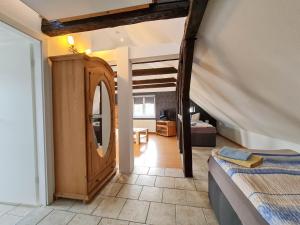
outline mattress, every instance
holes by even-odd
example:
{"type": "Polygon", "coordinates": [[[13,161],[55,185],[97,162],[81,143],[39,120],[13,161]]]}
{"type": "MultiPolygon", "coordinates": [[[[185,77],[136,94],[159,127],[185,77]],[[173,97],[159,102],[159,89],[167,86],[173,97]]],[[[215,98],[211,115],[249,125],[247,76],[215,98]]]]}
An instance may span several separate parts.
{"type": "Polygon", "coordinates": [[[195,121],[191,122],[191,127],[214,127],[210,124],[205,122],[198,120],[200,121],[195,121]]]}
{"type": "Polygon", "coordinates": [[[266,151],[253,151],[259,154],[263,155],[265,159],[263,165],[258,169],[250,169],[242,168],[236,165],[211,157],[209,161],[209,170],[211,174],[243,224],[247,225],[262,224],[299,224],[300,218],[300,206],[299,204],[300,196],[298,192],[300,189],[298,186],[300,176],[294,176],[299,172],[290,172],[299,169],[295,152],[287,151],[280,152],[276,151],[275,157],[273,151],[268,151],[265,156],[266,151]],[[292,182],[287,189],[285,183],[292,182]],[[295,155],[288,159],[287,155],[295,155]],[[278,166],[282,168],[280,170],[278,166]]]}
{"type": "Polygon", "coordinates": [[[211,124],[201,121],[196,121],[198,122],[192,122],[191,125],[191,132],[194,133],[201,133],[203,134],[216,133],[216,128],[211,125],[211,124]]]}

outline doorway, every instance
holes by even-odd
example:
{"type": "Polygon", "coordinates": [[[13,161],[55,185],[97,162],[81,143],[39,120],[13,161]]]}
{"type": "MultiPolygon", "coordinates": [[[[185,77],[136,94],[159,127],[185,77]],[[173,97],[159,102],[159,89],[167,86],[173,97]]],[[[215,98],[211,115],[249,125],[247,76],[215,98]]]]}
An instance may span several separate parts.
{"type": "Polygon", "coordinates": [[[41,42],[27,35],[0,21],[0,122],[0,194],[0,202],[17,204],[38,205],[46,205],[47,193],[45,173],[44,140],[44,124],[43,89],[42,67],[41,54],[41,42]]]}

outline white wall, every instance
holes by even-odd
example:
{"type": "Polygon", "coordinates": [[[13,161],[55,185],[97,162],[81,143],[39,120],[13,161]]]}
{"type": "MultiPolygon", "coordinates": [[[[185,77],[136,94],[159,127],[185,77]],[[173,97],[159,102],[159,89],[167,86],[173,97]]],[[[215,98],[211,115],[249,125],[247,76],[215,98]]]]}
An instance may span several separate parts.
{"type": "Polygon", "coordinates": [[[299,144],[294,143],[283,140],[276,138],[274,138],[253,132],[249,131],[236,127],[230,126],[229,124],[225,124],[221,122],[217,122],[217,129],[219,134],[228,138],[245,147],[252,149],[270,150],[289,149],[293,149],[299,152],[300,146],[299,144]]]}
{"type": "Polygon", "coordinates": [[[151,2],[151,0],[129,0],[131,1],[117,0],[112,1],[110,0],[66,0],[62,1],[58,0],[22,0],[29,5],[43,16],[49,20],[53,20],[62,18],[71,17],[90,14],[102,12],[111,10],[137,6],[138,5],[146,4],[151,2]]]}
{"type": "Polygon", "coordinates": [[[34,68],[32,67],[33,55],[33,50],[31,45],[28,41],[24,40],[22,42],[18,42],[0,45],[0,113],[0,135],[1,139],[0,144],[0,202],[18,203],[35,205],[39,204],[39,188],[37,179],[38,175],[37,162],[36,133],[34,87],[34,68]]]}
{"type": "Polygon", "coordinates": [[[133,127],[136,128],[148,128],[149,133],[150,132],[154,132],[152,133],[156,132],[156,120],[137,120],[133,119],[133,127]]]}
{"type": "Polygon", "coordinates": [[[7,17],[11,18],[16,22],[20,24],[34,32],[42,34],[41,33],[40,29],[41,23],[41,19],[38,14],[19,0],[1,0],[0,3],[0,14],[6,15],[7,17]]]}
{"type": "Polygon", "coordinates": [[[234,127],[235,135],[232,136],[228,129],[220,130],[225,135],[239,141],[237,137],[243,137],[242,143],[247,147],[252,146],[270,148],[291,148],[299,151],[300,140],[299,136],[300,130],[300,94],[299,90],[300,82],[300,28],[300,1],[296,0],[283,1],[279,0],[231,0],[227,1],[217,0],[210,0],[199,31],[195,50],[190,95],[193,101],[202,107],[218,120],[227,126],[234,127]]]}
{"type": "Polygon", "coordinates": [[[134,167],[133,142],[133,125],[132,121],[133,111],[132,88],[132,73],[131,64],[129,60],[129,47],[123,47],[116,50],[117,68],[118,75],[117,79],[118,85],[118,126],[119,148],[119,169],[121,173],[131,173],[134,167]]]}

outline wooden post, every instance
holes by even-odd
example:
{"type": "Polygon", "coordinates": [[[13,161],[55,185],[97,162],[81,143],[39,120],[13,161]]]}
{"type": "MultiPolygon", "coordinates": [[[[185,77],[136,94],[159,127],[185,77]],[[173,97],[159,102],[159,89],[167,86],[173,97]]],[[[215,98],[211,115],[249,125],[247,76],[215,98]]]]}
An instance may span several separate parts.
{"type": "Polygon", "coordinates": [[[191,74],[192,68],[194,48],[195,39],[189,39],[183,41],[183,46],[185,46],[183,52],[183,70],[181,94],[181,101],[182,129],[182,149],[184,149],[183,153],[183,157],[184,173],[186,177],[193,177],[192,162],[192,154],[191,135],[190,112],[189,114],[190,98],[190,94],[189,96],[190,88],[191,74]]]}
{"type": "Polygon", "coordinates": [[[190,112],[189,114],[190,101],[190,95],[189,95],[194,51],[194,47],[197,33],[203,17],[207,4],[207,0],[190,0],[190,6],[189,11],[185,26],[185,31],[183,39],[181,45],[179,61],[178,69],[177,88],[177,117],[179,131],[178,130],[179,146],[180,150],[183,154],[183,165],[184,173],[186,177],[193,177],[192,154],[191,135],[190,112]],[[181,120],[178,119],[178,115],[180,114],[181,120]]]}

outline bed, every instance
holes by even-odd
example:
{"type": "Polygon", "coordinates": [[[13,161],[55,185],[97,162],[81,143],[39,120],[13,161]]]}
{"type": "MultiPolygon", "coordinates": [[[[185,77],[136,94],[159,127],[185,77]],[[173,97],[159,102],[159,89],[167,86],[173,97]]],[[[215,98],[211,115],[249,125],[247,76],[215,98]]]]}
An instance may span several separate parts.
{"type": "Polygon", "coordinates": [[[203,147],[215,147],[216,145],[216,128],[210,124],[199,120],[200,121],[197,121],[191,122],[191,138],[192,146],[203,147]]]}
{"type": "Polygon", "coordinates": [[[251,169],[241,167],[210,156],[209,163],[209,196],[212,206],[220,225],[238,225],[242,224],[247,225],[265,225],[269,224],[274,225],[293,225],[300,224],[300,154],[288,150],[280,151],[259,151],[251,150],[256,154],[263,156],[264,161],[261,166],[251,169]]]}

